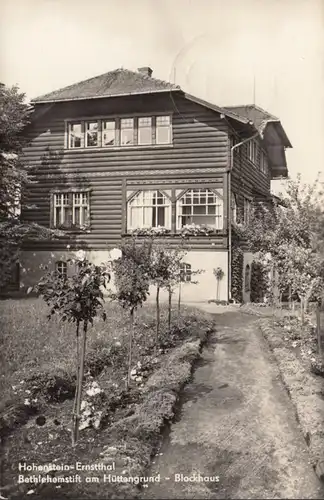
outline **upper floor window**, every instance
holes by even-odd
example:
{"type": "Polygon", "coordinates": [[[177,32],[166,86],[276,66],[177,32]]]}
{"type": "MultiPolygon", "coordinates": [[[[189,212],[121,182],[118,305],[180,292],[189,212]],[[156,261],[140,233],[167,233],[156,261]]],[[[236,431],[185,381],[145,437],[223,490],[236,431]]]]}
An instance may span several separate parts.
{"type": "Polygon", "coordinates": [[[150,116],[128,117],[76,121],[67,124],[67,139],[66,144],[69,149],[92,148],[126,147],[133,146],[167,145],[172,143],[172,123],[170,115],[163,115],[159,116],[150,116]]]}
{"type": "Polygon", "coordinates": [[[120,142],[121,146],[129,145],[133,145],[134,143],[134,120],[135,119],[131,118],[120,119],[120,142]]]}
{"type": "Polygon", "coordinates": [[[247,154],[248,158],[252,163],[256,165],[258,161],[258,144],[256,141],[252,140],[247,143],[247,154]]]}
{"type": "Polygon", "coordinates": [[[158,190],[148,190],[146,191],[140,191],[130,198],[128,202],[128,229],[132,230],[140,228],[148,228],[161,226],[171,230],[171,200],[166,194],[158,190]]]}
{"type": "Polygon", "coordinates": [[[55,227],[74,228],[72,227],[81,228],[88,226],[89,222],[89,192],[81,192],[70,192],[54,193],[53,198],[53,226],[55,227]]]}
{"type": "Polygon", "coordinates": [[[168,144],[172,142],[171,137],[171,117],[169,116],[157,116],[156,119],[156,144],[168,144]]]}
{"type": "Polygon", "coordinates": [[[138,144],[152,144],[152,118],[150,117],[140,117],[142,118],[138,118],[138,144]]]}
{"type": "Polygon", "coordinates": [[[231,193],[231,212],[232,222],[236,222],[237,220],[237,197],[235,193],[231,193]]]}
{"type": "Polygon", "coordinates": [[[248,198],[244,198],[244,205],[243,220],[245,224],[249,223],[251,210],[252,204],[251,200],[248,198]]]}
{"type": "Polygon", "coordinates": [[[261,153],[260,160],[260,169],[263,174],[268,175],[268,162],[266,154],[262,151],[261,153]]]}
{"type": "Polygon", "coordinates": [[[69,124],[69,147],[72,148],[79,148],[83,147],[83,142],[82,123],[80,122],[76,123],[73,123],[69,124]]]}
{"type": "Polygon", "coordinates": [[[106,120],[102,122],[102,146],[104,147],[115,146],[116,144],[116,127],[115,120],[106,120]]]}
{"type": "Polygon", "coordinates": [[[85,145],[87,147],[94,147],[98,146],[98,124],[97,120],[92,122],[86,122],[86,129],[85,140],[86,138],[85,145]]]}
{"type": "Polygon", "coordinates": [[[196,188],[187,190],[178,201],[177,222],[177,228],[180,229],[184,226],[189,224],[206,225],[218,229],[223,229],[223,199],[215,190],[196,188]]]}

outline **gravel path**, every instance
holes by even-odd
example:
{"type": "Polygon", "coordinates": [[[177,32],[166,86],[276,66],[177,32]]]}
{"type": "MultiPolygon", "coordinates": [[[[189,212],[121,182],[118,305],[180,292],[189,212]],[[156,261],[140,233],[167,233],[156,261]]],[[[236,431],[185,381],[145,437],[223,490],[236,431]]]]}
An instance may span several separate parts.
{"type": "Polygon", "coordinates": [[[232,498],[324,498],[323,489],[310,464],[307,448],[296,420],[292,404],[280,380],[278,369],[258,328],[257,318],[230,310],[216,316],[218,328],[203,352],[192,381],[184,392],[182,409],[160,451],[162,455],[156,457],[149,475],[161,474],[161,483],[150,483],[142,492],[141,499],[185,499],[204,498],[209,499],[232,498]],[[196,482],[175,481],[175,474],[203,476],[219,476],[219,482],[196,482]]]}

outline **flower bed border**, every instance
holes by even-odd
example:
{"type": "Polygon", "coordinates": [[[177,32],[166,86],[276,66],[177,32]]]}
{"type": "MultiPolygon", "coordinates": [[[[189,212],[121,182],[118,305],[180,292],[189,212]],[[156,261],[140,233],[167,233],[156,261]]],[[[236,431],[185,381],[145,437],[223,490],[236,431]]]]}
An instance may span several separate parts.
{"type": "Polygon", "coordinates": [[[310,452],[312,465],[316,474],[321,481],[324,482],[324,401],[319,394],[323,394],[323,380],[311,374],[297,357],[285,344],[283,337],[283,331],[277,327],[273,327],[272,320],[262,318],[259,322],[260,329],[270,348],[276,360],[283,384],[294,406],[296,418],[310,452]],[[314,409],[311,422],[305,409],[306,404],[314,409]],[[294,383],[296,380],[300,380],[299,391],[294,383]]]}

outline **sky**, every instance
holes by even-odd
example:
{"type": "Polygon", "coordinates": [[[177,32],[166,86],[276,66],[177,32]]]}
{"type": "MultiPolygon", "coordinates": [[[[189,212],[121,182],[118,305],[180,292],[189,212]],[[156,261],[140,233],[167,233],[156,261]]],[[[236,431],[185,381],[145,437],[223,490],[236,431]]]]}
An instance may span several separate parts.
{"type": "Polygon", "coordinates": [[[142,66],[150,66],[157,78],[174,82],[190,93],[221,106],[255,103],[280,118],[294,149],[287,151],[288,169],[293,178],[300,172],[304,182],[313,182],[319,171],[324,170],[324,0],[7,0],[0,0],[0,80],[7,85],[17,84],[31,98],[120,67],[135,69],[142,66]]]}

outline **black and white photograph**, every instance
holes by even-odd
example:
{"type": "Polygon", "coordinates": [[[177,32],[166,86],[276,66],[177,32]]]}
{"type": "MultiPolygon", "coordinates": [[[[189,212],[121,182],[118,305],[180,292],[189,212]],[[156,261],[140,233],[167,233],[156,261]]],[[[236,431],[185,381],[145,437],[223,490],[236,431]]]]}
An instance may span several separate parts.
{"type": "Polygon", "coordinates": [[[0,500],[324,499],[324,172],[324,0],[0,0],[0,500]]]}

